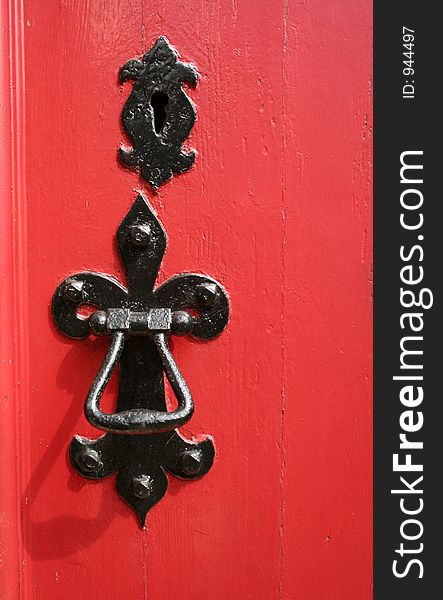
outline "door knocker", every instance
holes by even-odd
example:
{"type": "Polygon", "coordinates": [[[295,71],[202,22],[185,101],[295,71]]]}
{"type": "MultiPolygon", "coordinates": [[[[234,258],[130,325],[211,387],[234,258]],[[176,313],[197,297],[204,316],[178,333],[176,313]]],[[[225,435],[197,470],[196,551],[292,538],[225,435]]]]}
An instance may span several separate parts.
{"type": "MultiPolygon", "coordinates": [[[[117,231],[117,244],[127,277],[127,288],[108,275],[87,271],[68,276],[56,289],[52,303],[53,318],[59,330],[69,338],[82,339],[92,335],[109,337],[108,351],[86,397],[84,412],[90,424],[106,433],[97,440],[74,436],[69,449],[70,462],[83,477],[100,479],[117,472],[117,488],[120,496],[132,506],[144,527],[147,512],[165,495],[168,481],[165,471],[184,479],[194,479],[207,473],[214,460],[214,447],[210,437],[198,443],[185,440],[176,430],[191,419],[194,408],[192,395],[171,353],[168,340],[174,335],[189,335],[205,340],[218,336],[228,323],[229,309],[227,294],[218,282],[204,275],[189,273],[176,275],[155,289],[155,282],[167,244],[166,234],[162,225],[143,195],[139,194],[117,231]],[[119,384],[115,413],[104,413],[100,407],[101,397],[117,365],[119,365],[119,384]],[[164,383],[165,375],[178,402],[176,410],[167,411],[164,383]],[[81,318],[77,310],[85,304],[98,308],[87,319],[81,318]]],[[[180,86],[185,81],[195,84],[197,75],[192,66],[178,62],[177,55],[163,36],[141,60],[129,61],[121,70],[121,81],[132,77],[136,82],[123,112],[123,122],[134,143],[134,149],[120,151],[121,160],[127,165],[139,167],[142,176],[155,188],[173,175],[189,168],[194,160],[194,153],[185,154],[180,148],[195,120],[194,108],[180,86]],[[160,92],[166,96],[168,108],[160,129],[152,97],[160,92]]]]}

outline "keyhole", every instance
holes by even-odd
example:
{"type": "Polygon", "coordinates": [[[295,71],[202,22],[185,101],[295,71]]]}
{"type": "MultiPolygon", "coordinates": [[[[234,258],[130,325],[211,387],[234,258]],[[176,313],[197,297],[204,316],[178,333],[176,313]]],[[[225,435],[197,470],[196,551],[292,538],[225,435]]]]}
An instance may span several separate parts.
{"type": "Polygon", "coordinates": [[[160,134],[165,123],[167,114],[166,109],[169,100],[167,94],[161,91],[157,91],[152,94],[150,102],[153,110],[154,120],[154,128],[156,133],[160,134]]]}

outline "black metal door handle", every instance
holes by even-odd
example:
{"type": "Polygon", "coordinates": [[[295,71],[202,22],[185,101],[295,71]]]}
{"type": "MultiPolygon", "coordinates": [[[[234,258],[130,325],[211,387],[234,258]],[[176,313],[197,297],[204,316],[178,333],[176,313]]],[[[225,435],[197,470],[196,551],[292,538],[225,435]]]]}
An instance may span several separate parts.
{"type": "Polygon", "coordinates": [[[91,272],[78,273],[65,279],[55,291],[52,306],[54,320],[61,332],[71,338],[80,339],[90,336],[110,336],[109,349],[86,397],[84,414],[91,425],[108,433],[96,440],[77,436],[71,442],[70,455],[73,466],[85,477],[99,479],[118,471],[117,485],[120,494],[137,512],[143,525],[147,511],[165,494],[167,483],[165,469],[178,476],[190,479],[203,475],[210,469],[215,454],[211,438],[198,442],[186,441],[176,430],[191,419],[194,408],[192,396],[169,348],[168,341],[171,335],[188,335],[205,340],[217,336],[227,324],[229,308],[226,292],[218,282],[204,275],[188,273],[174,276],[156,289],[154,285],[166,246],[166,235],[160,222],[144,198],[140,194],[117,231],[118,247],[126,268],[128,287],[126,288],[110,276],[91,272]],[[110,414],[101,411],[100,400],[118,363],[119,365],[119,385],[115,412],[110,414]],[[167,412],[164,384],[165,375],[179,403],[175,410],[167,412]],[[92,305],[97,308],[88,319],[82,318],[79,310],[82,305],[92,305]]]}
{"type": "Polygon", "coordinates": [[[100,408],[100,399],[110,379],[123,351],[125,340],[125,333],[120,331],[113,334],[109,349],[97,375],[93,382],[86,399],[84,411],[87,419],[94,427],[108,432],[124,434],[146,434],[170,431],[183,425],[191,418],[194,411],[194,406],[192,397],[188,387],[169,349],[165,333],[154,333],[152,337],[159,354],[167,378],[178,400],[178,406],[175,410],[170,412],[147,409],[131,409],[111,414],[103,413],[100,408]]]}

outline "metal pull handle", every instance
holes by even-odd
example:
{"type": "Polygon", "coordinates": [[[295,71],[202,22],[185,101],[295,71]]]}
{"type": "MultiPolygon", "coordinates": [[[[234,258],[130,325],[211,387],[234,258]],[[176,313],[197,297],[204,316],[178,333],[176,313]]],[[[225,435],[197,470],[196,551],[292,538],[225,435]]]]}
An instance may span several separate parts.
{"type": "Polygon", "coordinates": [[[165,333],[154,333],[152,337],[163,365],[164,371],[178,401],[178,406],[174,411],[169,412],[146,409],[133,409],[111,414],[105,413],[100,409],[100,400],[123,351],[125,340],[125,332],[119,331],[112,335],[111,343],[98,373],[92,384],[87,396],[84,409],[85,415],[90,424],[99,429],[113,433],[128,434],[146,434],[170,431],[185,424],[191,418],[194,411],[193,399],[186,383],[169,349],[165,333]]]}
{"type": "Polygon", "coordinates": [[[192,396],[169,348],[169,336],[191,334],[194,338],[206,340],[216,337],[227,325],[229,308],[226,292],[218,282],[204,275],[191,273],[176,275],[158,287],[154,286],[166,245],[166,236],[161,223],[143,197],[139,196],[118,229],[117,242],[127,274],[127,288],[108,275],[87,271],[68,276],[55,290],[52,306],[54,319],[58,329],[70,338],[83,339],[91,335],[110,337],[110,346],[86,397],[84,411],[89,424],[108,433],[97,439],[74,436],[69,451],[72,464],[85,478],[100,479],[118,471],[117,484],[119,493],[135,509],[143,525],[148,510],[164,495],[167,485],[165,470],[181,478],[192,479],[204,475],[211,467],[214,456],[214,447],[210,438],[198,441],[185,440],[177,429],[189,421],[194,411],[192,396]],[[119,383],[114,414],[103,412],[100,407],[101,398],[117,365],[119,365],[119,383]],[[168,413],[164,385],[165,374],[178,401],[178,407],[168,413]],[[88,319],[82,318],[81,306],[86,305],[97,307],[88,319]]]}

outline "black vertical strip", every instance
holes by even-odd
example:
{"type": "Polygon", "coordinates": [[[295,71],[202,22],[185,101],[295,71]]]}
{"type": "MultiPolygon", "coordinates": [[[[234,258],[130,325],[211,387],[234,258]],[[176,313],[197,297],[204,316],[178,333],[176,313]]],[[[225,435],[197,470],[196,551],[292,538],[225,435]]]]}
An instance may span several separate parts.
{"type": "Polygon", "coordinates": [[[442,358],[441,339],[443,335],[441,303],[443,194],[437,187],[437,179],[443,171],[439,164],[441,151],[436,143],[441,137],[441,71],[436,56],[440,38],[436,4],[423,2],[375,0],[374,7],[374,260],[375,264],[374,351],[374,600],[425,600],[443,596],[440,541],[443,533],[442,520],[440,516],[443,442],[442,414],[443,396],[439,380],[442,358]],[[400,183],[401,154],[405,152],[424,152],[404,156],[405,163],[423,165],[423,169],[404,170],[404,178],[419,180],[400,183]],[[406,465],[410,457],[411,464],[425,466],[423,471],[394,471],[392,458],[396,453],[400,464],[406,465]],[[424,443],[424,450],[400,448],[402,432],[408,442],[424,443]],[[411,206],[423,196],[423,205],[415,210],[401,208],[401,193],[410,190],[403,198],[411,206]],[[401,213],[406,224],[416,226],[423,217],[423,227],[409,230],[401,226],[401,213]],[[423,380],[393,380],[395,376],[422,376],[423,380]],[[402,369],[401,340],[405,349],[424,353],[404,355],[402,369]],[[413,30],[413,48],[403,47],[410,39],[408,30],[413,30]],[[404,307],[401,303],[400,288],[411,292],[403,295],[404,307]],[[419,403],[419,387],[423,388],[423,401],[419,403]],[[419,306],[406,307],[413,299],[419,306]],[[390,490],[405,490],[394,495],[390,490]],[[402,55],[412,49],[413,55],[402,55]],[[420,412],[425,420],[422,427],[420,412]],[[405,509],[416,514],[405,514],[405,509]]]}

